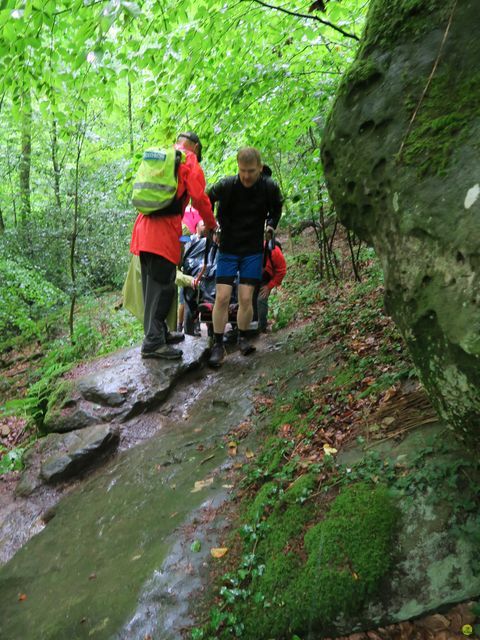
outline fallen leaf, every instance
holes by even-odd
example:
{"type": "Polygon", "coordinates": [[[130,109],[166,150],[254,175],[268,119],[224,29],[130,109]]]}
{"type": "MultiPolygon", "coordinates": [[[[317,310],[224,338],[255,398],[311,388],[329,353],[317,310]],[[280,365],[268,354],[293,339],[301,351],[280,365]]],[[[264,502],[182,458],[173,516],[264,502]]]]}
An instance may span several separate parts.
{"type": "Polygon", "coordinates": [[[310,467],[313,463],[311,460],[303,460],[299,462],[299,466],[303,469],[306,469],[310,467]]]}
{"type": "Polygon", "coordinates": [[[139,559],[143,556],[140,554],[133,556],[131,560],[134,561],[140,560],[139,559]]]}
{"type": "Polygon", "coordinates": [[[333,455],[337,453],[337,449],[327,444],[323,444],[323,449],[326,455],[333,455]]]}
{"type": "Polygon", "coordinates": [[[93,580],[97,578],[97,577],[96,573],[91,573],[93,574],[90,574],[88,578],[89,580],[93,580]]]}
{"type": "Polygon", "coordinates": [[[433,634],[437,634],[444,630],[448,629],[450,626],[450,622],[447,617],[437,613],[426,617],[418,621],[418,625],[422,628],[426,629],[433,634]]]}
{"type": "Polygon", "coordinates": [[[179,512],[174,512],[170,515],[170,519],[171,518],[175,517],[178,513],[179,512]]]}
{"type": "Polygon", "coordinates": [[[393,423],[395,422],[395,418],[392,416],[386,416],[382,421],[383,424],[387,426],[389,426],[393,423]]]}
{"type": "Polygon", "coordinates": [[[222,488],[230,489],[234,487],[234,485],[232,484],[224,484],[223,483],[222,488]]]}
{"type": "Polygon", "coordinates": [[[255,456],[254,452],[250,450],[246,450],[245,455],[248,459],[254,458],[255,456]]]}
{"type": "Polygon", "coordinates": [[[192,492],[196,492],[200,491],[204,488],[210,486],[213,482],[213,478],[208,478],[204,480],[196,481],[194,484],[194,488],[190,491],[192,492]]]}
{"type": "Polygon", "coordinates": [[[292,428],[291,424],[287,423],[281,426],[281,434],[283,437],[287,437],[290,433],[292,428]]]}
{"type": "Polygon", "coordinates": [[[201,432],[202,430],[202,428],[195,428],[194,431],[196,433],[201,432]]]}
{"type": "Polygon", "coordinates": [[[224,556],[228,551],[228,548],[222,547],[224,548],[212,548],[210,552],[213,558],[220,558],[224,556]]]}
{"type": "Polygon", "coordinates": [[[26,600],[27,599],[27,595],[23,593],[22,593],[18,595],[18,601],[20,601],[21,602],[26,600]]]}
{"type": "Polygon", "coordinates": [[[398,391],[396,387],[395,386],[388,388],[384,395],[382,400],[385,402],[387,401],[395,395],[396,395],[397,391],[398,391]]]}

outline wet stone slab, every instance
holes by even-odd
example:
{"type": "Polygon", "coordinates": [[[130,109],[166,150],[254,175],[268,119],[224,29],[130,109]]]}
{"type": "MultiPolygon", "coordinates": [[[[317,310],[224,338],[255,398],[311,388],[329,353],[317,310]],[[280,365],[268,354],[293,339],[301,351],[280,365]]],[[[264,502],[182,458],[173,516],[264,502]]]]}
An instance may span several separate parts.
{"type": "Polygon", "coordinates": [[[118,444],[120,436],[119,426],[114,424],[101,424],[62,434],[52,433],[37,441],[29,450],[25,459],[25,468],[22,473],[21,478],[16,488],[16,495],[25,497],[30,495],[45,482],[50,484],[70,479],[82,472],[108,453],[115,449],[118,444]]]}
{"type": "Polygon", "coordinates": [[[42,463],[40,475],[44,481],[50,483],[71,478],[86,468],[101,455],[113,449],[118,443],[120,434],[118,425],[97,425],[65,436],[73,436],[71,442],[64,453],[57,453],[46,460],[42,463]]]}
{"type": "Polygon", "coordinates": [[[199,366],[206,357],[207,343],[205,339],[186,336],[185,342],[179,345],[183,352],[183,359],[175,361],[148,359],[142,360],[139,347],[121,351],[78,368],[60,381],[51,395],[44,421],[44,429],[48,432],[66,432],[104,422],[122,422],[145,411],[157,407],[168,395],[177,379],[191,369],[199,366]]]}

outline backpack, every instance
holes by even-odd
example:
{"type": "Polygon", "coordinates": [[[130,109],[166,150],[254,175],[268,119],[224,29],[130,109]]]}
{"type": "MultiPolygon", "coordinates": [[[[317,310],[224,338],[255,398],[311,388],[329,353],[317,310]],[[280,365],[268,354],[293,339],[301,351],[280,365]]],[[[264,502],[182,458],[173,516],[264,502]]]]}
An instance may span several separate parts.
{"type": "Polygon", "coordinates": [[[166,148],[152,147],[144,151],[142,160],[134,179],[132,199],[133,206],[144,215],[180,215],[182,211],[182,199],[176,199],[178,180],[178,170],[181,163],[185,162],[185,154],[172,146],[166,148]]]}

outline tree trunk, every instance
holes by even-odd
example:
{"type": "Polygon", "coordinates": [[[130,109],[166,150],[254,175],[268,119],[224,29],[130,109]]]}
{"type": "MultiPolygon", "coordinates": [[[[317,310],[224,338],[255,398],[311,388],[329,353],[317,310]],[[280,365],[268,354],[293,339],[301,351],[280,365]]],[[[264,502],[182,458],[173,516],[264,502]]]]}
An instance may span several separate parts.
{"type": "Polygon", "coordinates": [[[52,120],[51,137],[51,153],[53,169],[54,184],[54,188],[55,198],[58,209],[61,209],[62,205],[60,193],[60,182],[61,172],[60,165],[58,159],[58,142],[57,121],[54,116],[52,120]]]}
{"type": "Polygon", "coordinates": [[[133,125],[132,102],[132,89],[131,84],[129,79],[128,84],[128,112],[129,130],[130,152],[132,159],[134,154],[134,148],[133,125]]]}
{"type": "Polygon", "coordinates": [[[30,217],[31,209],[30,179],[31,163],[31,137],[32,115],[30,87],[25,84],[21,100],[22,115],[21,128],[21,155],[19,167],[20,194],[21,198],[20,221],[23,226],[30,217]]]}
{"type": "Polygon", "coordinates": [[[13,176],[16,171],[15,167],[12,166],[9,149],[8,146],[6,152],[7,172],[11,202],[12,206],[13,218],[13,225],[16,229],[18,221],[17,210],[16,194],[13,180],[13,176]]]}
{"type": "Polygon", "coordinates": [[[86,122],[82,122],[78,127],[77,142],[77,150],[75,162],[74,208],[72,230],[70,238],[70,248],[69,265],[71,281],[71,295],[69,317],[69,330],[71,343],[74,344],[74,315],[77,296],[77,279],[75,263],[76,255],[76,246],[79,233],[80,205],[79,198],[80,176],[80,163],[83,145],[85,137],[86,127],[86,122]]]}

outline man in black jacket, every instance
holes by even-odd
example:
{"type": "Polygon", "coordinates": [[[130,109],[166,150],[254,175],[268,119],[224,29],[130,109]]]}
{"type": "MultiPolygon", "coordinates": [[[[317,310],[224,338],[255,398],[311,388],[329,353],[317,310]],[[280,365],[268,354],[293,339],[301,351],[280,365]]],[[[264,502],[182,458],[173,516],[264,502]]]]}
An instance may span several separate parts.
{"type": "Polygon", "coordinates": [[[216,277],[216,294],[213,312],[214,343],[209,362],[210,366],[220,366],[224,358],[223,335],[228,316],[228,309],[234,281],[238,277],[238,307],[237,321],[239,332],[238,344],[242,354],[247,355],[255,350],[248,340],[247,334],[253,315],[252,297],[256,286],[260,281],[262,272],[265,223],[269,229],[275,229],[281,216],[282,200],[278,185],[269,177],[263,174],[263,166],[259,151],[252,147],[243,147],[237,153],[238,175],[225,178],[207,191],[213,207],[218,202],[217,220],[221,228],[220,245],[216,277]]]}

